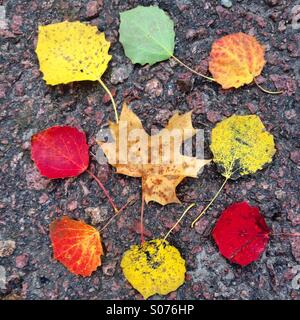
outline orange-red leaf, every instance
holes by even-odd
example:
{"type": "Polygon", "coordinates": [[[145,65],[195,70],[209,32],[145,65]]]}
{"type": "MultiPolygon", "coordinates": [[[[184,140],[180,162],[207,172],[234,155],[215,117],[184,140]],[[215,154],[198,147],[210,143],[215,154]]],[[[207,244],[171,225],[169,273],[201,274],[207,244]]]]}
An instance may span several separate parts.
{"type": "Polygon", "coordinates": [[[265,64],[264,53],[264,49],[260,43],[254,37],[240,32],[240,33],[231,34],[223,37],[217,40],[213,43],[211,52],[210,54],[209,69],[215,80],[220,84],[221,84],[223,89],[227,89],[233,87],[238,88],[243,85],[251,83],[255,77],[257,77],[261,72],[265,64]]]}
{"type": "Polygon", "coordinates": [[[100,258],[103,253],[99,232],[95,228],[80,221],[74,220],[64,216],[64,218],[53,221],[50,226],[50,237],[52,242],[54,254],[54,258],[61,262],[69,271],[75,274],[83,276],[90,276],[92,272],[96,270],[101,264],[101,260],[100,258]]]}

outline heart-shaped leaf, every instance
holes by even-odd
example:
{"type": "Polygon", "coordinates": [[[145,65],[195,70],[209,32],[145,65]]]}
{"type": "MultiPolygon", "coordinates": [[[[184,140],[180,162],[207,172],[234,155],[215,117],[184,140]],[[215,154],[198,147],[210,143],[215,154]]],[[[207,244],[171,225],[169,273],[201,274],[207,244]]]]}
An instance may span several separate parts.
{"type": "Polygon", "coordinates": [[[212,199],[205,208],[192,223],[192,227],[209,208],[215,200],[229,179],[236,179],[241,176],[254,173],[258,170],[262,169],[264,165],[271,162],[272,158],[276,151],[273,137],[265,128],[259,117],[255,115],[244,116],[232,115],[232,116],[218,123],[212,131],[210,148],[213,154],[213,160],[217,165],[223,176],[226,178],[220,188],[212,199]]]}
{"type": "Polygon", "coordinates": [[[122,270],[126,278],[132,286],[142,294],[145,299],[155,294],[165,295],[175,290],[184,283],[186,270],[185,266],[185,262],[177,249],[169,244],[168,241],[161,239],[156,239],[144,243],[141,245],[134,245],[124,253],[121,263],[122,270]]]}
{"type": "Polygon", "coordinates": [[[255,37],[240,32],[221,37],[213,43],[211,52],[210,54],[209,69],[215,81],[222,85],[222,89],[227,89],[232,87],[237,88],[245,84],[251,83],[256,76],[260,75],[265,64],[264,53],[264,49],[261,44],[257,41],[255,37]]]}
{"type": "Polygon", "coordinates": [[[265,164],[271,162],[272,158],[276,151],[273,137],[265,128],[259,117],[255,115],[242,116],[232,115],[232,116],[218,123],[212,131],[211,136],[211,143],[210,148],[213,154],[213,160],[219,167],[226,178],[236,178],[239,176],[254,173],[258,170],[262,169],[265,164]]]}
{"type": "Polygon", "coordinates": [[[258,259],[268,244],[270,231],[263,217],[260,213],[258,207],[252,207],[246,202],[241,202],[233,204],[223,211],[213,230],[212,235],[222,255],[234,263],[245,266],[258,259]]]}
{"type": "Polygon", "coordinates": [[[103,251],[99,232],[93,227],[88,225],[81,221],[73,220],[64,215],[64,217],[51,223],[50,228],[50,236],[52,243],[54,255],[54,258],[61,262],[71,272],[77,275],[86,276],[90,276],[92,272],[96,270],[101,264],[100,256],[103,255],[103,251]]]}
{"type": "Polygon", "coordinates": [[[124,48],[126,56],[134,63],[138,63],[142,65],[149,63],[151,65],[157,62],[169,59],[173,55],[175,43],[174,23],[164,11],[156,6],[151,6],[147,7],[141,6],[137,6],[136,8],[120,13],[120,41],[124,48]]]}
{"type": "Polygon", "coordinates": [[[48,85],[52,85],[87,80],[98,81],[106,70],[111,57],[108,53],[110,43],[106,41],[104,33],[100,33],[96,26],[87,25],[78,21],[74,22],[66,22],[57,23],[39,27],[38,41],[36,51],[40,64],[40,68],[44,75],[44,79],[48,85]]]}
{"type": "Polygon", "coordinates": [[[31,156],[41,174],[49,178],[60,178],[75,177],[84,172],[88,168],[89,162],[89,157],[88,146],[86,142],[86,137],[84,132],[82,132],[75,128],[67,126],[54,126],[38,133],[33,136],[31,142],[31,156]]]}

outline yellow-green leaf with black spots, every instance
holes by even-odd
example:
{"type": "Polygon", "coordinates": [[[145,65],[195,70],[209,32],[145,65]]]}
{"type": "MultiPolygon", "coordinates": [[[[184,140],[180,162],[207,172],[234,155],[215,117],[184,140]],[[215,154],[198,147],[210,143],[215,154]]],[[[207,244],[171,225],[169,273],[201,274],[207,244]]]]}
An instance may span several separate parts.
{"type": "Polygon", "coordinates": [[[125,277],[136,290],[142,294],[145,299],[155,294],[165,295],[176,290],[184,283],[186,270],[185,265],[185,260],[182,258],[178,249],[170,245],[169,242],[163,239],[156,239],[144,243],[141,245],[134,245],[128,250],[124,254],[121,262],[121,266],[125,277]]]}
{"type": "Polygon", "coordinates": [[[192,223],[192,227],[205,213],[215,201],[229,179],[236,179],[241,176],[254,173],[258,170],[262,169],[264,165],[271,162],[276,150],[273,136],[267,131],[259,117],[255,115],[247,115],[243,116],[233,115],[232,116],[218,123],[212,131],[210,148],[213,154],[213,161],[217,164],[218,168],[225,179],[222,185],[207,205],[192,223]]]}
{"type": "Polygon", "coordinates": [[[210,148],[213,154],[213,160],[221,170],[223,176],[233,179],[243,175],[255,173],[258,170],[262,169],[264,165],[271,162],[272,158],[276,151],[273,136],[265,129],[264,125],[258,116],[254,115],[248,115],[242,116],[234,115],[217,124],[215,128],[212,131],[210,148]]]}

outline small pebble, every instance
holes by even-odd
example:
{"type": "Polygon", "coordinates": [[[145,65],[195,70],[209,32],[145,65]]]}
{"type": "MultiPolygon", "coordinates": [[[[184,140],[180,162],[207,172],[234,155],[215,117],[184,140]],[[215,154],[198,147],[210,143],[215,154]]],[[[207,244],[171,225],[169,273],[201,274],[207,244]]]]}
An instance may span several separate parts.
{"type": "Polygon", "coordinates": [[[86,17],[88,18],[92,18],[97,17],[99,13],[100,7],[97,1],[91,1],[87,4],[86,11],[86,17]]]}
{"type": "Polygon", "coordinates": [[[108,218],[108,211],[107,207],[100,207],[102,208],[96,207],[89,207],[85,209],[85,213],[89,215],[91,217],[92,221],[92,225],[96,225],[104,221],[108,218]]]}
{"type": "Polygon", "coordinates": [[[123,83],[129,76],[132,73],[133,69],[133,65],[131,64],[122,64],[122,65],[115,68],[113,68],[110,81],[113,84],[123,83]]]}
{"type": "Polygon", "coordinates": [[[16,257],[16,267],[20,269],[24,268],[28,264],[29,258],[28,254],[23,254],[16,257]]]}
{"type": "Polygon", "coordinates": [[[223,7],[230,8],[232,7],[232,1],[228,0],[221,0],[221,4],[223,7]]]}
{"type": "Polygon", "coordinates": [[[7,240],[5,241],[0,241],[0,257],[6,257],[12,255],[14,251],[16,246],[15,241],[11,240],[7,240]]]}
{"type": "Polygon", "coordinates": [[[68,211],[72,211],[76,210],[78,206],[78,202],[75,200],[72,201],[67,204],[67,207],[68,211]]]}
{"type": "Polygon", "coordinates": [[[145,92],[149,94],[152,97],[157,97],[161,95],[162,95],[163,89],[162,83],[156,78],[154,78],[150,80],[146,83],[145,90],[145,92]]]}
{"type": "Polygon", "coordinates": [[[6,288],[6,271],[4,267],[0,265],[0,290],[5,290],[6,288]]]}

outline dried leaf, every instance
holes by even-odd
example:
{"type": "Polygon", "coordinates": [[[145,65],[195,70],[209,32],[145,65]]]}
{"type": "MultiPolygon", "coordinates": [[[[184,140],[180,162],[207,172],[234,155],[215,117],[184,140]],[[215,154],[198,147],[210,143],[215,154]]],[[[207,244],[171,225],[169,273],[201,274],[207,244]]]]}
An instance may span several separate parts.
{"type": "Polygon", "coordinates": [[[196,132],[192,125],[191,118],[191,112],[181,115],[176,114],[170,119],[166,128],[162,130],[156,135],[150,136],[144,131],[142,124],[138,117],[124,104],[119,123],[110,123],[110,129],[116,142],[110,143],[102,143],[98,141],[108,159],[109,163],[117,169],[117,173],[135,177],[142,177],[142,188],[146,202],[155,201],[163,205],[170,203],[181,203],[176,195],[176,186],[187,176],[195,178],[201,167],[210,162],[210,160],[200,160],[193,157],[185,156],[180,153],[180,149],[182,142],[193,136],[196,132]]]}
{"type": "Polygon", "coordinates": [[[103,255],[103,251],[99,233],[95,228],[80,221],[73,220],[65,216],[62,219],[53,221],[50,226],[50,237],[52,242],[54,254],[54,258],[61,262],[69,271],[77,275],[86,276],[90,276],[101,264],[100,256],[103,255]]]}
{"type": "Polygon", "coordinates": [[[210,148],[213,154],[213,160],[219,167],[226,178],[236,178],[242,175],[254,173],[258,170],[263,168],[264,164],[272,162],[272,158],[276,151],[273,137],[265,128],[259,117],[255,115],[241,116],[234,115],[217,124],[216,126],[212,131],[210,148]]]}
{"type": "Polygon", "coordinates": [[[210,54],[209,69],[215,80],[220,84],[221,84],[223,89],[227,89],[232,87],[237,88],[245,84],[251,83],[255,77],[257,77],[261,72],[265,64],[264,53],[264,49],[260,43],[254,37],[240,32],[240,33],[231,34],[223,37],[217,40],[213,43],[211,52],[210,54]]]}
{"type": "Polygon", "coordinates": [[[168,59],[173,55],[175,40],[174,23],[164,11],[156,6],[151,6],[147,7],[141,6],[137,6],[136,8],[120,13],[120,41],[124,48],[126,56],[134,63],[147,64],[151,64],[168,59]]]}
{"type": "Polygon", "coordinates": [[[258,259],[268,244],[270,231],[263,217],[260,213],[258,207],[252,207],[246,202],[241,202],[233,204],[223,211],[214,228],[212,235],[222,255],[234,263],[245,266],[258,259]]]}
{"type": "Polygon", "coordinates": [[[169,244],[166,240],[160,239],[156,239],[144,243],[141,245],[133,245],[129,250],[124,253],[121,263],[121,266],[125,277],[135,289],[141,293],[145,299],[155,294],[165,295],[173,291],[174,291],[184,283],[186,270],[185,266],[185,262],[177,249],[169,244]]]}
{"type": "Polygon", "coordinates": [[[31,142],[31,156],[41,174],[49,178],[64,178],[77,176],[85,171],[89,164],[89,157],[88,146],[86,142],[86,138],[85,133],[80,131],[75,128],[67,126],[54,126],[38,133],[38,134],[33,135],[31,142]]]}
{"type": "Polygon", "coordinates": [[[108,54],[110,43],[106,41],[104,33],[100,33],[96,26],[91,26],[77,21],[73,22],[63,22],[39,27],[38,41],[36,51],[40,64],[40,68],[44,75],[44,79],[48,85],[55,85],[77,81],[90,80],[94,81],[99,80],[107,68],[109,62],[112,56],[108,54]]]}

